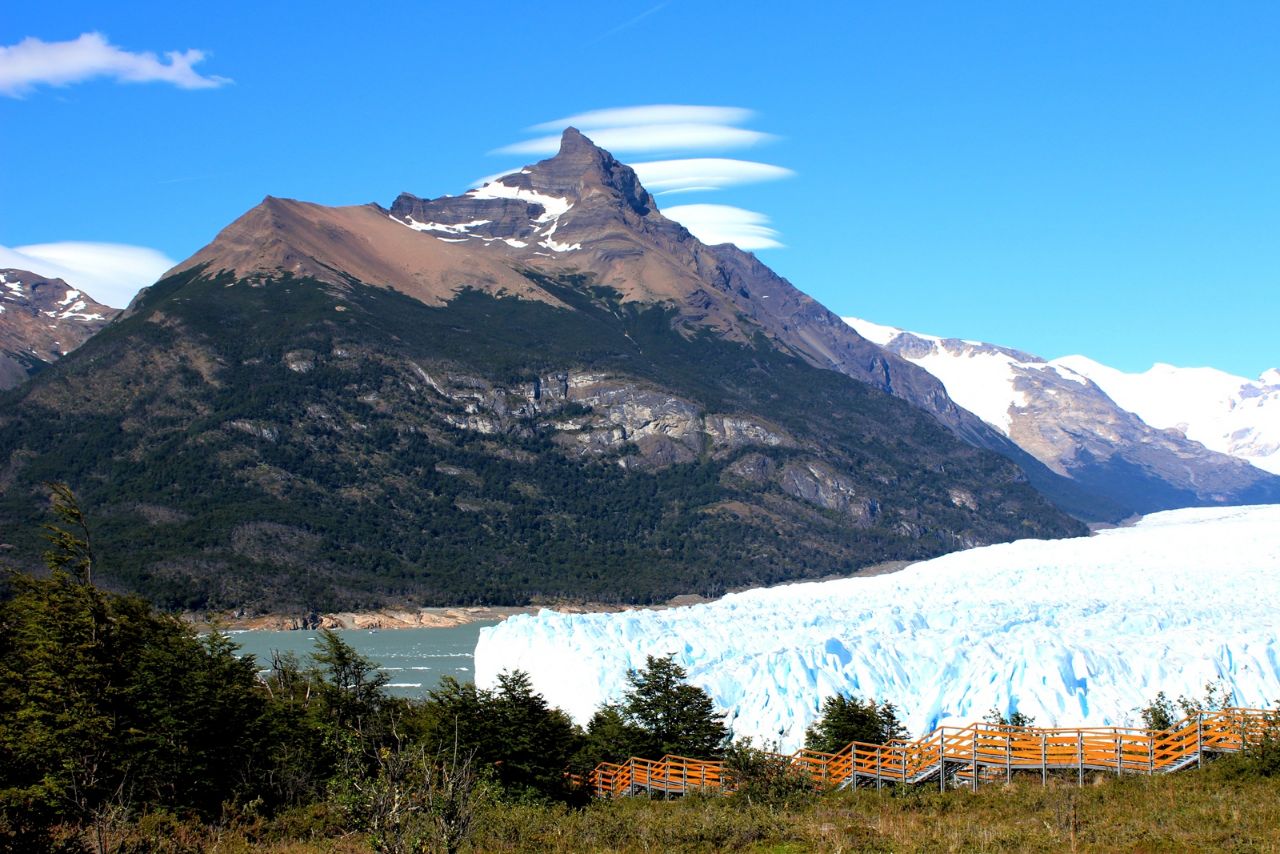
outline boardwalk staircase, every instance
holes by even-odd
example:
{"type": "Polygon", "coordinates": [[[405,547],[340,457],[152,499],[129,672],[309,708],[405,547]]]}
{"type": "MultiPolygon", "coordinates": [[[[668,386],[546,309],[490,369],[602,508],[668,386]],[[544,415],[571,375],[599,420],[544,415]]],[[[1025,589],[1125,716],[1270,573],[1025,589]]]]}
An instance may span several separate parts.
{"type": "MultiPolygon", "coordinates": [[[[975,723],[961,728],[942,726],[920,739],[876,744],[854,742],[834,754],[802,749],[792,754],[771,754],[810,777],[818,786],[833,787],[935,784],[944,789],[961,785],[977,789],[983,783],[1012,781],[1014,774],[1036,774],[1046,786],[1051,773],[1058,777],[1074,773],[1077,783],[1083,785],[1086,772],[1158,774],[1196,767],[1214,755],[1240,751],[1265,739],[1280,736],[1280,717],[1272,710],[1232,708],[1189,716],[1165,731],[1118,727],[1044,728],[975,723]]],[[[734,784],[723,762],[668,755],[659,760],[632,758],[621,764],[601,763],[583,781],[599,798],[643,794],[681,795],[692,791],[729,792],[734,784]]]]}

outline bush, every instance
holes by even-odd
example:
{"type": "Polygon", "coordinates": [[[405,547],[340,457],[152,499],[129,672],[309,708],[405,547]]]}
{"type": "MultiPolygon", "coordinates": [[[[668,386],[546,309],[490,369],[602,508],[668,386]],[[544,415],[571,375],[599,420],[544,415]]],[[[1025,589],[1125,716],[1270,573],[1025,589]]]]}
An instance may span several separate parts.
{"type": "Polygon", "coordinates": [[[747,741],[741,740],[732,744],[724,753],[724,768],[728,784],[732,789],[732,798],[752,803],[761,803],[776,806],[793,806],[811,799],[815,793],[815,783],[803,769],[794,764],[788,756],[781,755],[776,746],[771,750],[755,748],[747,741]]]}
{"type": "Polygon", "coordinates": [[[1211,765],[1214,774],[1230,779],[1271,778],[1280,777],[1280,709],[1267,714],[1264,732],[1260,740],[1246,747],[1243,751],[1223,757],[1211,765]]]}

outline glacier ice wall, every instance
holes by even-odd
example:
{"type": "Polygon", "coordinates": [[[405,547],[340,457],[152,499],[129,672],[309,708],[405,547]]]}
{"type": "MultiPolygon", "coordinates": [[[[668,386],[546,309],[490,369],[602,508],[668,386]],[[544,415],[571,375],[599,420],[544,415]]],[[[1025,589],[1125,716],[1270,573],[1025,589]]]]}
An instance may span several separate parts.
{"type": "Polygon", "coordinates": [[[1136,710],[1159,691],[1200,696],[1205,682],[1224,679],[1240,704],[1263,705],[1280,697],[1280,505],[1180,510],[1150,515],[1133,527],[1103,531],[1091,537],[1051,541],[1027,540],[957,552],[887,575],[753,590],[696,606],[599,614],[542,613],[516,616],[481,632],[475,656],[477,684],[491,687],[502,669],[525,669],[542,695],[584,724],[598,705],[623,695],[627,670],[644,666],[645,656],[671,653],[727,715],[735,735],[780,742],[785,749],[799,747],[825,696],[842,693],[894,702],[913,733],[978,718],[994,707],[1031,714],[1040,725],[1110,725],[1136,722],[1136,710]]]}

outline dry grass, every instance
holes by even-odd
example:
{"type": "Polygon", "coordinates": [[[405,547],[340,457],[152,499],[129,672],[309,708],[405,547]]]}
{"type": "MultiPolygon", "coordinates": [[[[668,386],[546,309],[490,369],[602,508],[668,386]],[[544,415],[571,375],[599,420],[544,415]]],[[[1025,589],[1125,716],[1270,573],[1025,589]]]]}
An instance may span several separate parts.
{"type": "Polygon", "coordinates": [[[1280,852],[1280,779],[1228,781],[1196,773],[1155,778],[1102,779],[1083,788],[1063,784],[1044,788],[1033,782],[943,794],[930,790],[836,792],[800,805],[777,809],[723,798],[661,802],[638,798],[594,805],[580,812],[538,807],[501,807],[486,819],[476,840],[478,851],[622,852],[746,850],[786,852],[972,852],[1111,851],[1141,852],[1196,851],[1280,852]]]}
{"type": "MultiPolygon", "coordinates": [[[[1280,852],[1280,777],[1235,777],[1212,770],[1157,777],[1094,777],[1083,789],[1063,780],[1043,789],[1037,779],[943,794],[928,788],[830,793],[779,806],[715,796],[662,801],[639,797],[592,803],[582,810],[555,805],[488,803],[478,818],[473,852],[596,852],[746,851],[794,854],[801,852],[1255,852],[1280,852]]],[[[316,808],[289,821],[214,832],[183,826],[135,826],[134,844],[121,850],[168,852],[206,851],[221,854],[354,854],[371,850],[364,836],[345,830],[332,811],[316,808]],[[143,835],[152,837],[150,845],[137,846],[143,835]]]]}

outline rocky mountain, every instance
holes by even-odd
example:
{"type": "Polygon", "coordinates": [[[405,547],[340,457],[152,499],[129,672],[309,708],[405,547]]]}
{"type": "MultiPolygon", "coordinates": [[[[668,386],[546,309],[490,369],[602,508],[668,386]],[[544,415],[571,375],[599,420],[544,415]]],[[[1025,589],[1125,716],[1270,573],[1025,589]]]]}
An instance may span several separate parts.
{"type": "Polygon", "coordinates": [[[1064,360],[1049,362],[1037,356],[983,342],[940,338],[884,326],[855,318],[845,318],[859,333],[935,375],[954,399],[1054,471],[1136,514],[1187,506],[1280,502],[1280,479],[1239,459],[1210,449],[1178,430],[1159,429],[1116,401],[1084,373],[1075,370],[1064,360]]]}
{"type": "Polygon", "coordinates": [[[1046,502],[1008,460],[959,439],[966,433],[1008,441],[952,401],[928,373],[874,346],[744,252],[702,244],[660,212],[631,170],[570,129],[557,156],[458,197],[339,208],[268,198],[135,300],[120,319],[0,406],[0,525],[5,532],[29,530],[37,517],[43,480],[69,480],[96,513],[102,577],[176,607],[333,608],[387,603],[509,603],[561,598],[645,601],[846,571],[891,558],[915,558],[1009,538],[1077,534],[1083,527],[1046,502]]]}
{"type": "Polygon", "coordinates": [[[958,434],[992,441],[988,427],[952,402],[936,379],[864,340],[832,313],[774,273],[753,256],[729,244],[706,247],[677,222],[666,219],[632,171],[573,128],[566,130],[557,156],[459,196],[425,200],[404,192],[388,211],[375,204],[339,209],[270,197],[224,231],[215,242],[178,267],[174,273],[208,265],[244,276],[282,270],[338,285],[348,277],[392,287],[432,306],[453,300],[461,280],[481,292],[559,304],[529,281],[520,269],[579,272],[616,291],[622,302],[671,305],[679,328],[708,330],[728,340],[745,343],[760,335],[817,367],[832,368],[924,408],[958,434]]]}
{"type": "Polygon", "coordinates": [[[1266,370],[1256,381],[1211,368],[1185,368],[1159,363],[1143,373],[1126,373],[1077,355],[1055,359],[1054,363],[1089,378],[1122,407],[1136,414],[1153,427],[1164,430],[1175,430],[1210,449],[1239,458],[1273,474],[1280,475],[1280,369],[1266,370]]]}
{"type": "Polygon", "coordinates": [[[50,279],[25,270],[0,269],[0,389],[12,388],[76,348],[110,321],[119,311],[102,305],[61,279],[50,279]]]}

